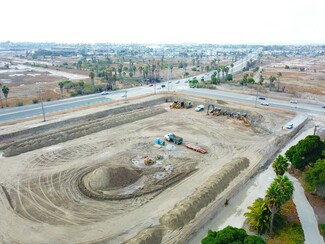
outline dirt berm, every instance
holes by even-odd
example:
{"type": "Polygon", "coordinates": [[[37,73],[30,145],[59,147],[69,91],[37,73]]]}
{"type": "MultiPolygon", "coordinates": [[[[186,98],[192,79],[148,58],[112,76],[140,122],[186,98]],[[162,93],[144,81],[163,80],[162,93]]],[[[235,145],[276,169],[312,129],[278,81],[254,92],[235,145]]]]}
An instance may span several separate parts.
{"type": "Polygon", "coordinates": [[[197,189],[194,193],[175,205],[175,207],[166,214],[161,217],[160,222],[169,229],[176,229],[181,228],[193,219],[200,210],[205,207],[216,199],[218,195],[222,192],[228,187],[232,180],[236,178],[244,169],[248,168],[249,164],[249,160],[246,158],[234,158],[231,162],[224,166],[221,170],[209,177],[207,181],[197,189]]]}

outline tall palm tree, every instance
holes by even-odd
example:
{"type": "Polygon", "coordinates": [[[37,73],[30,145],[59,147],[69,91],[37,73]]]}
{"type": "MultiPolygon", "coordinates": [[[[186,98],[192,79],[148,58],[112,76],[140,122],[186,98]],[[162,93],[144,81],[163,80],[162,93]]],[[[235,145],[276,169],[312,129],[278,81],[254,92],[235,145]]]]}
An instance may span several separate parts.
{"type": "Polygon", "coordinates": [[[282,73],[280,72],[278,72],[277,75],[277,91],[279,91],[280,81],[280,77],[282,77],[282,73]]]}
{"type": "Polygon", "coordinates": [[[2,86],[2,91],[4,95],[6,103],[6,107],[8,107],[8,97],[9,91],[10,89],[6,86],[2,86]]]}
{"type": "MultiPolygon", "coordinates": [[[[3,108],[2,97],[1,96],[1,92],[0,94],[0,98],[1,108],[3,108]]],[[[1,89],[2,85],[0,82],[0,87],[1,89]]]]}
{"type": "Polygon", "coordinates": [[[61,96],[62,99],[63,95],[64,82],[59,82],[59,84],[58,84],[60,88],[61,96]]]}
{"type": "Polygon", "coordinates": [[[291,198],[293,194],[294,188],[292,183],[287,176],[278,176],[278,177],[274,179],[274,180],[268,189],[265,197],[265,201],[271,213],[270,232],[271,235],[273,231],[273,226],[274,218],[275,214],[280,210],[282,205],[291,198]]]}
{"type": "Polygon", "coordinates": [[[289,166],[288,159],[285,157],[279,154],[275,160],[274,161],[272,165],[273,168],[277,176],[282,176],[287,170],[289,166]]]}
{"type": "Polygon", "coordinates": [[[257,198],[252,205],[247,208],[251,211],[244,213],[244,215],[247,219],[247,224],[249,225],[251,230],[256,230],[258,234],[262,234],[266,232],[269,228],[270,222],[270,217],[271,213],[267,206],[266,202],[261,198],[257,198]]]}
{"type": "Polygon", "coordinates": [[[140,77],[142,75],[143,67],[144,66],[140,66],[138,67],[139,75],[140,77]]]}
{"type": "Polygon", "coordinates": [[[277,79],[276,78],[275,76],[270,76],[269,79],[269,91],[271,91],[273,82],[277,79]]]}
{"type": "Polygon", "coordinates": [[[84,84],[85,85],[83,80],[80,80],[78,83],[78,85],[82,95],[83,95],[84,88],[84,84]]]}
{"type": "Polygon", "coordinates": [[[223,82],[225,80],[224,76],[225,78],[225,74],[226,68],[223,64],[221,67],[222,77],[223,82]]]}
{"type": "Polygon", "coordinates": [[[220,78],[220,74],[221,70],[220,66],[217,66],[216,70],[217,72],[217,76],[219,80],[220,78]]]}
{"type": "Polygon", "coordinates": [[[94,86],[94,79],[95,75],[93,71],[91,71],[89,75],[92,86],[94,86]]]}

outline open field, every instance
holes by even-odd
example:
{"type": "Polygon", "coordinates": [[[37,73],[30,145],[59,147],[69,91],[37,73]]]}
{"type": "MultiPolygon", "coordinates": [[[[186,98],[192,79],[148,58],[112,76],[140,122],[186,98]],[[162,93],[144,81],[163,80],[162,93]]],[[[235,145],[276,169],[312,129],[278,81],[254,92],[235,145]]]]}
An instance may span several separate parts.
{"type": "MultiPolygon", "coordinates": [[[[10,90],[8,104],[11,107],[17,106],[17,102],[22,102],[24,105],[31,104],[34,99],[55,100],[70,96],[69,91],[65,89],[62,95],[58,83],[65,80],[69,80],[76,82],[82,80],[86,83],[90,83],[89,74],[91,69],[76,69],[76,63],[83,58],[76,55],[65,57],[60,56],[52,57],[40,57],[37,59],[23,58],[24,52],[7,52],[0,52],[0,67],[4,67],[5,63],[9,65],[9,69],[4,69],[0,70],[0,84],[8,86],[10,90]]],[[[188,65],[187,71],[190,77],[205,72],[193,71],[192,58],[165,58],[165,62],[173,66],[171,73],[168,68],[160,68],[159,75],[163,81],[171,79],[176,79],[183,78],[184,73],[184,69],[178,67],[180,62],[186,62],[188,65]]],[[[128,76],[128,72],[119,79],[116,84],[115,89],[120,89],[124,88],[125,84],[129,87],[146,85],[142,74],[139,70],[135,72],[133,82],[128,76]]],[[[160,60],[159,56],[152,58],[151,56],[142,58],[133,58],[131,62],[138,68],[152,62],[154,63],[160,60]]],[[[130,64],[126,57],[123,61],[116,57],[111,57],[114,63],[109,66],[116,68],[120,62],[126,69],[130,64]]],[[[106,86],[106,82],[100,77],[95,76],[95,84],[106,86]]],[[[211,59],[205,58],[200,62],[203,69],[206,65],[210,65],[211,59]]],[[[220,60],[220,65],[227,64],[231,61],[227,59],[220,60]]]]}
{"type": "MultiPolygon", "coordinates": [[[[283,99],[292,99],[305,102],[318,103],[325,103],[325,62],[323,56],[315,57],[300,56],[282,57],[274,57],[267,55],[262,57],[259,63],[257,65],[261,68],[254,76],[255,82],[259,82],[259,76],[263,74],[264,80],[263,85],[258,87],[259,93],[272,97],[280,97],[283,99]],[[269,82],[268,78],[274,75],[277,79],[273,84],[272,91],[269,91],[269,82]],[[278,75],[279,71],[283,75],[278,75]],[[285,68],[286,64],[289,68],[285,68]]],[[[254,87],[254,91],[248,88],[252,85],[245,87],[229,87],[226,85],[220,89],[232,90],[236,90],[244,92],[255,92],[256,86],[254,87]]],[[[234,80],[242,80],[243,74],[237,74],[234,80]]],[[[250,70],[248,74],[253,73],[250,70]]]]}
{"type": "MultiPolygon", "coordinates": [[[[145,239],[155,243],[183,242],[190,235],[197,224],[205,218],[205,210],[214,205],[221,211],[225,200],[261,167],[271,159],[279,148],[283,146],[295,132],[280,129],[283,125],[293,118],[294,114],[275,112],[268,110],[251,109],[231,104],[191,97],[185,97],[197,104],[213,103],[224,109],[248,113],[248,119],[251,123],[250,127],[245,127],[243,121],[225,116],[207,116],[205,112],[196,112],[192,109],[170,109],[165,100],[173,101],[172,97],[164,95],[135,100],[126,105],[116,104],[107,111],[102,109],[100,113],[80,118],[79,123],[66,120],[56,121],[52,119],[53,127],[49,126],[46,130],[35,128],[29,132],[25,130],[6,138],[2,135],[2,150],[7,157],[0,158],[0,162],[3,169],[0,173],[1,184],[0,193],[0,212],[2,217],[0,221],[0,242],[37,243],[96,243],[100,242],[118,243],[122,242],[137,243],[145,239]],[[200,146],[208,150],[208,154],[200,154],[181,145],[167,144],[161,147],[155,147],[155,139],[171,132],[183,137],[185,142],[200,146]],[[152,164],[148,165],[144,163],[147,158],[152,159],[152,164]],[[16,150],[15,154],[9,153],[16,150]]],[[[31,128],[33,122],[28,122],[25,128],[31,128]]],[[[10,131],[10,124],[6,131],[10,131]]]]}

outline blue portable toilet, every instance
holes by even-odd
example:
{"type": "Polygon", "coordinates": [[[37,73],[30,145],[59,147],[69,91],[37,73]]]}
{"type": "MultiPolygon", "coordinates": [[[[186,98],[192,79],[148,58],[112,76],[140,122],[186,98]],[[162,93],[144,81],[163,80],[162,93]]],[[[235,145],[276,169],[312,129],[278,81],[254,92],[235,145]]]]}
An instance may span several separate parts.
{"type": "Polygon", "coordinates": [[[156,138],[156,144],[160,145],[160,138],[156,138]]]}

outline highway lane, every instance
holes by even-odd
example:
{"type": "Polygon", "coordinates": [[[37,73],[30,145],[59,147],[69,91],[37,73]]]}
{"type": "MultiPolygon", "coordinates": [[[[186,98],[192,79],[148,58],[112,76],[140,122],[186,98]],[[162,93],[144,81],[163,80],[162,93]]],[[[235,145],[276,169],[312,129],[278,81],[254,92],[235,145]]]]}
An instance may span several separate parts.
{"type": "MultiPolygon", "coordinates": [[[[216,90],[189,88],[189,84],[185,82],[193,77],[180,79],[159,83],[153,86],[144,86],[127,89],[127,97],[122,97],[126,90],[111,91],[108,95],[94,94],[53,101],[43,103],[44,107],[45,115],[53,113],[100,103],[104,103],[111,100],[126,99],[136,96],[157,93],[158,95],[160,91],[177,91],[185,93],[209,97],[235,101],[260,107],[262,107],[260,104],[261,100],[256,99],[256,96],[241,94],[237,93],[220,91],[216,90]],[[164,88],[160,87],[165,84],[164,88]],[[175,83],[179,80],[179,84],[175,83]]],[[[42,108],[40,103],[36,104],[19,107],[0,109],[0,123],[9,122],[42,115],[42,108]]],[[[299,103],[297,104],[291,104],[287,101],[267,98],[267,102],[271,105],[269,107],[279,108],[292,111],[310,113],[321,115],[325,115],[325,109],[322,109],[320,105],[304,104],[299,103]]],[[[240,71],[247,61],[251,59],[254,60],[258,57],[259,52],[257,51],[250,54],[245,58],[240,60],[235,63],[233,72],[240,71]]],[[[207,78],[207,75],[202,74],[197,76],[198,80],[203,77],[207,78]]],[[[209,76],[213,73],[209,72],[209,76]]]]}
{"type": "Polygon", "coordinates": [[[218,98],[222,100],[226,100],[233,101],[256,106],[260,108],[277,108],[297,112],[309,113],[314,114],[321,115],[325,115],[325,109],[320,106],[321,105],[301,103],[295,104],[291,104],[289,101],[276,99],[266,98],[266,100],[260,100],[255,96],[243,94],[215,90],[205,89],[189,88],[191,89],[180,89],[179,92],[196,95],[207,97],[218,98]],[[269,106],[264,106],[260,104],[263,101],[269,102],[269,106]]]}

